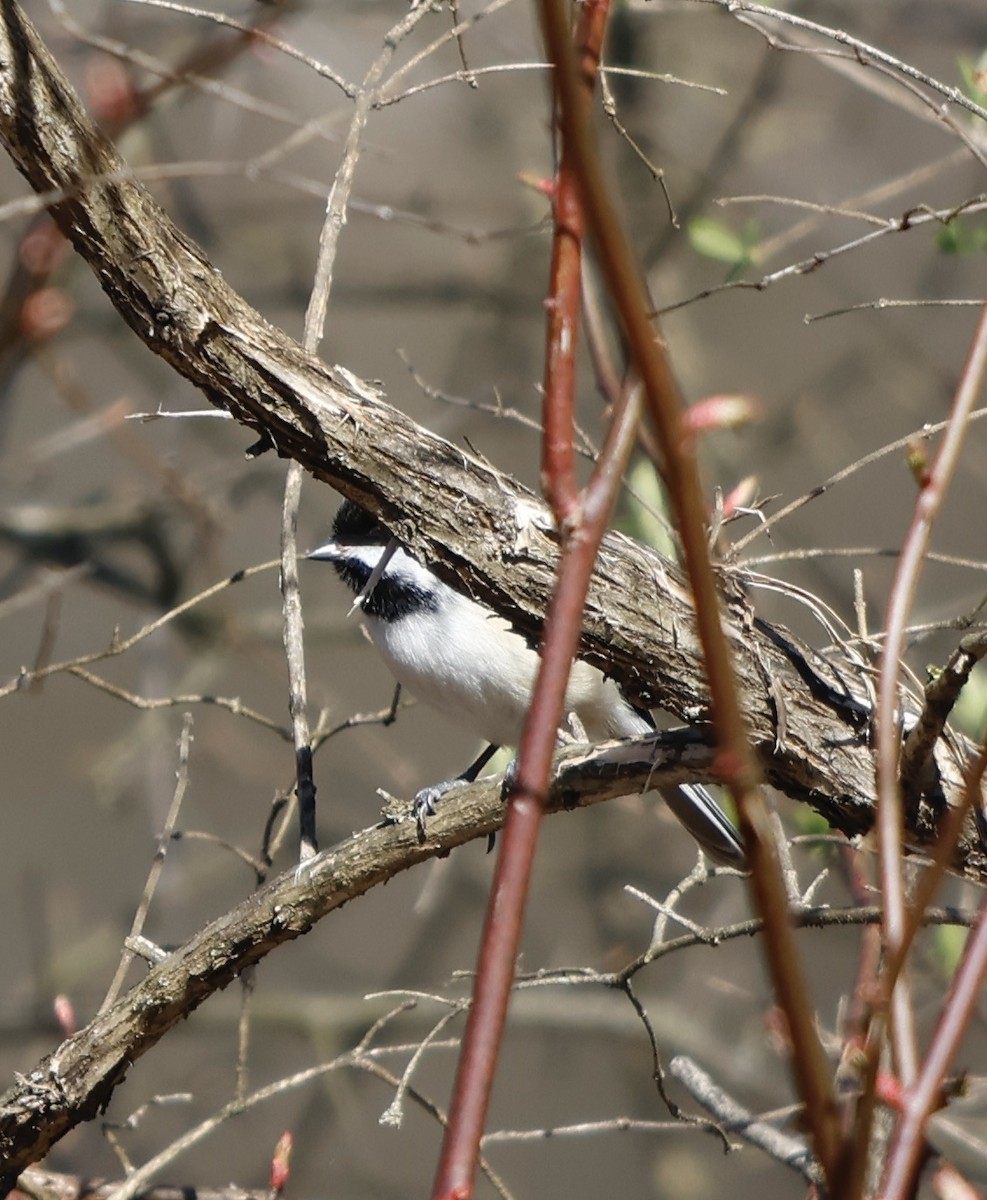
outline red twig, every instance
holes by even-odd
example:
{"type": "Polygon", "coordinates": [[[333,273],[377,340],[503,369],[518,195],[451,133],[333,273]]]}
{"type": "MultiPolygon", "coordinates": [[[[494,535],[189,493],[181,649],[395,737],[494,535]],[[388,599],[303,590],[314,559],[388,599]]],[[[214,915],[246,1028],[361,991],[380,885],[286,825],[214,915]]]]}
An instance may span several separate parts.
{"type": "MultiPolygon", "coordinates": [[[[432,1193],[435,1200],[466,1200],[470,1195],[506,1017],[541,818],[549,781],[557,731],[562,723],[568,676],[577,650],[586,592],[626,463],[635,442],[640,410],[638,402],[630,397],[616,413],[590,483],[582,497],[577,491],[573,466],[573,409],[576,371],[575,354],[580,305],[582,222],[578,193],[564,149],[555,194],[556,230],[552,261],[545,376],[543,482],[563,537],[563,553],[546,627],[539,672],[520,743],[515,786],[511,796],[486,915],[470,1012],[467,1022],[442,1149],[432,1193]]],[[[576,37],[584,65],[581,84],[588,94],[593,90],[610,0],[585,0],[576,37]]]]}
{"type": "MultiPolygon", "coordinates": [[[[907,1093],[911,1090],[919,1073],[913,1015],[902,975],[909,943],[914,933],[916,912],[907,912],[903,878],[902,805],[898,767],[900,750],[898,682],[909,616],[933,526],[952,477],[965,434],[967,422],[987,372],[987,306],[981,314],[941,444],[931,471],[926,472],[903,545],[889,599],[878,687],[876,738],[878,802],[877,825],[887,967],[871,989],[874,1008],[868,1032],[868,1064],[855,1147],[857,1160],[866,1155],[878,1059],[883,1047],[887,1005],[891,1010],[891,1035],[895,1069],[907,1093]]],[[[909,1108],[887,1168],[900,1190],[917,1169],[919,1152],[912,1143],[918,1139],[914,1106],[909,1108]]],[[[947,1001],[942,1020],[947,1021],[951,1001],[947,1001]]],[[[921,1069],[922,1079],[926,1079],[928,1059],[921,1069]]]]}
{"type": "MultiPolygon", "coordinates": [[[[890,595],[878,686],[878,712],[876,738],[880,864],[885,920],[885,939],[888,952],[895,955],[904,942],[906,915],[902,867],[902,817],[898,767],[900,749],[898,684],[909,616],[933,525],[949,487],[966,431],[967,418],[974,407],[987,367],[987,306],[982,312],[938,454],[918,497],[913,517],[904,541],[890,595]]],[[[896,1056],[906,1063],[912,1056],[901,1043],[900,1035],[893,1034],[896,1056]]],[[[899,1075],[904,1063],[896,1061],[899,1075]]]]}
{"type": "Polygon", "coordinates": [[[556,733],[563,717],[564,696],[571,663],[577,649],[585,594],[622,472],[636,439],[640,405],[632,397],[616,417],[592,482],[583,497],[583,516],[579,531],[571,538],[561,559],[556,589],[546,619],[546,635],[539,674],[519,749],[517,777],[502,835],[501,847],[487,910],[471,1010],[466,1027],[443,1149],[433,1189],[434,1200],[464,1200],[469,1196],[504,1024],[542,811],[549,780],[556,733]]]}
{"type": "Polygon", "coordinates": [[[925,1152],[924,1129],[929,1116],[942,1104],[944,1080],[980,998],[981,987],[987,967],[987,897],[982,901],[977,923],[971,933],[927,1053],[914,1084],[904,1090],[904,1111],[893,1141],[881,1195],[883,1200],[905,1200],[914,1195],[918,1174],[925,1152]]]}
{"type": "MultiPolygon", "coordinates": [[[[865,1048],[871,1007],[868,1001],[874,976],[879,969],[882,958],[880,929],[875,925],[862,930],[856,978],[846,1010],[843,1026],[843,1045],[839,1072],[857,1083],[865,1066],[865,1048]]],[[[843,1181],[847,1197],[857,1197],[862,1186],[867,1165],[867,1156],[861,1152],[856,1132],[859,1127],[869,1128],[876,1096],[864,1086],[856,1106],[847,1106],[843,1112],[841,1125],[846,1142],[851,1146],[849,1167],[843,1181]]],[[[868,907],[873,893],[873,885],[864,871],[865,856],[855,848],[843,846],[840,851],[847,877],[846,881],[854,904],[862,908],[868,907]]]]}
{"type": "MultiPolygon", "coordinates": [[[[971,810],[980,802],[982,778],[987,768],[987,745],[983,745],[977,759],[968,773],[963,796],[959,803],[947,811],[942,822],[935,845],[931,863],[926,867],[913,891],[907,908],[902,942],[896,954],[885,956],[884,977],[890,980],[895,979],[907,956],[915,936],[924,925],[924,913],[930,905],[938,887],[953,861],[953,855],[971,810]]],[[[886,983],[878,994],[886,994],[886,983]]]]}
{"type": "Polygon", "coordinates": [[[680,400],[668,364],[658,348],[655,330],[648,317],[650,309],[634,259],[612,205],[593,142],[588,107],[567,37],[566,8],[563,0],[542,0],[542,16],[559,98],[563,133],[578,171],[587,223],[641,379],[665,460],[667,487],[676,512],[686,565],[696,604],[697,626],[705,654],[719,751],[718,770],[735,795],[752,868],[752,886],[765,926],[765,944],[778,998],[788,1020],[794,1046],[793,1066],[817,1154],[833,1194],[837,1194],[846,1159],[829,1069],[814,1023],[813,1011],[788,918],[786,893],[766,807],[758,789],[758,773],[741,716],[727,644],[720,623],[718,594],[706,546],[704,506],[693,451],[683,443],[680,400]]]}
{"type": "MultiPolygon", "coordinates": [[[[579,520],[579,496],[574,473],[573,420],[577,365],[576,354],[581,302],[582,246],[585,230],[578,180],[568,144],[563,141],[554,191],[554,230],[550,278],[553,286],[547,302],[545,391],[543,408],[544,424],[542,463],[542,485],[561,531],[579,520]]],[[[598,72],[600,53],[610,0],[595,0],[582,6],[576,40],[582,85],[588,98],[592,96],[598,72]]]]}
{"type": "Polygon", "coordinates": [[[559,529],[565,530],[578,520],[579,498],[574,469],[573,416],[576,379],[576,350],[580,313],[582,241],[584,228],[576,183],[573,178],[567,152],[563,149],[554,190],[555,219],[551,268],[552,291],[546,302],[546,362],[543,412],[544,430],[542,444],[542,487],[554,513],[559,529]]]}

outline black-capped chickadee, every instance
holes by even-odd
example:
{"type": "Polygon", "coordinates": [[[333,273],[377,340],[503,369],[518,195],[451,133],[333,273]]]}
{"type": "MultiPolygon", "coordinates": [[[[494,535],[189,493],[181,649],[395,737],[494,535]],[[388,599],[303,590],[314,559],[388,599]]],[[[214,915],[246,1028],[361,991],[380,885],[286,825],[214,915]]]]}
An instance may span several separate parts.
{"type": "MultiPolygon", "coordinates": [[[[460,779],[474,779],[498,746],[516,746],[530,701],[538,663],[537,653],[507,620],[448,585],[404,549],[372,515],[351,501],[345,501],[335,516],[332,540],[308,554],[308,558],[331,561],[342,580],[357,595],[370,638],[398,682],[419,699],[485,738],[491,746],[460,779]]],[[[650,714],[633,706],[611,678],[580,659],[572,664],[565,705],[591,741],[645,737],[656,729],[650,714]]],[[[704,786],[683,784],[660,790],[672,811],[714,861],[745,870],[746,858],[739,834],[704,786]]],[[[429,812],[445,785],[418,793],[416,812],[429,812]]]]}

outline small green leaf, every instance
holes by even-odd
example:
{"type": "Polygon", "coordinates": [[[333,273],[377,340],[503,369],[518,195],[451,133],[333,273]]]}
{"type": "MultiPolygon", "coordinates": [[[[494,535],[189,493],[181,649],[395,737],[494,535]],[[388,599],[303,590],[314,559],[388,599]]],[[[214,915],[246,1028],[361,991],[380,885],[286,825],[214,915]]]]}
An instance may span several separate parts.
{"type": "Polygon", "coordinates": [[[794,819],[798,829],[799,835],[806,836],[824,835],[832,832],[830,825],[822,815],[805,805],[800,805],[796,808],[794,819]]]}
{"type": "Polygon", "coordinates": [[[962,80],[964,90],[968,97],[978,104],[983,104],[987,97],[987,52],[984,52],[976,62],[962,55],[958,60],[958,65],[962,80]]]}
{"type": "Polygon", "coordinates": [[[987,676],[981,671],[975,671],[964,685],[949,719],[970,737],[978,739],[982,738],[987,720],[987,676]]]}
{"type": "Polygon", "coordinates": [[[697,217],[688,222],[688,235],[692,246],[700,255],[738,267],[747,265],[751,259],[749,243],[746,237],[737,233],[724,223],[716,219],[707,217],[697,217]]]}
{"type": "Polygon", "coordinates": [[[966,943],[969,931],[965,927],[949,925],[937,926],[935,941],[939,959],[947,976],[952,977],[961,959],[966,943]]]}
{"type": "Polygon", "coordinates": [[[617,523],[618,529],[635,539],[653,547],[667,557],[675,559],[676,551],[670,533],[667,519],[668,509],[665,495],[653,463],[642,455],[633,465],[628,474],[627,501],[622,504],[617,523]]]}
{"type": "Polygon", "coordinates": [[[957,219],[938,229],[936,233],[936,244],[940,252],[968,256],[987,251],[987,225],[982,223],[974,224],[957,219]]]}

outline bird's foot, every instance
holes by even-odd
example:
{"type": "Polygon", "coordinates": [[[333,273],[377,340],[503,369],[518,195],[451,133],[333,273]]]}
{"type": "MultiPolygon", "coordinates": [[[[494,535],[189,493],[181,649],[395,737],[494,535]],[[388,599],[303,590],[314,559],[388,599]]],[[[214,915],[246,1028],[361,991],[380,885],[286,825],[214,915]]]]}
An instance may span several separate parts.
{"type": "Polygon", "coordinates": [[[412,811],[416,824],[419,841],[424,842],[426,838],[425,822],[427,818],[435,815],[437,804],[456,791],[468,786],[470,782],[461,778],[455,779],[428,786],[417,793],[412,804],[412,811]]]}

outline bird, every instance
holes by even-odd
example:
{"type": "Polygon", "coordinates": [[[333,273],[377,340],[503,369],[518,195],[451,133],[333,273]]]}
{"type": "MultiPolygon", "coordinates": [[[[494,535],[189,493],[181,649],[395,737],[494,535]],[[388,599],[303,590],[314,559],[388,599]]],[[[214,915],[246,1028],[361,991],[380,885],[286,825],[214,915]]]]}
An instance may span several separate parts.
{"type": "MultiPolygon", "coordinates": [[[[537,650],[505,618],[448,584],[403,546],[372,513],[347,499],[335,514],[330,540],[308,553],[307,559],[331,562],[343,583],[355,594],[370,640],[399,684],[422,702],[471,730],[490,745],[458,779],[472,781],[500,746],[516,747],[529,705],[539,663],[537,650]]],[[[590,742],[644,737],[656,731],[652,714],[632,704],[614,680],[586,661],[573,661],[564,706],[590,742]]],[[[747,862],[740,834],[704,786],[684,783],[659,789],[669,808],[715,863],[746,870],[747,862]]],[[[434,812],[436,803],[456,780],[419,791],[414,805],[419,822],[434,812]]]]}

